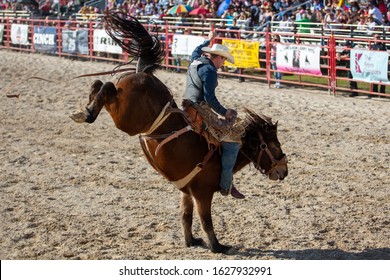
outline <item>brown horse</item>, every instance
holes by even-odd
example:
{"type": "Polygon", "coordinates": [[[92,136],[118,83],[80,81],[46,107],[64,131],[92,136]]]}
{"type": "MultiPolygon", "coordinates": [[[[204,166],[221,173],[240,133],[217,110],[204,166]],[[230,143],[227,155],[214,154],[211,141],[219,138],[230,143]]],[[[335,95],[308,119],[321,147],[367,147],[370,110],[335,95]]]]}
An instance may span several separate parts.
{"type": "MultiPolygon", "coordinates": [[[[108,111],[118,128],[131,136],[140,134],[140,142],[145,155],[150,164],[169,181],[174,183],[181,191],[181,218],[186,246],[205,245],[203,240],[192,235],[193,210],[195,204],[199,215],[202,227],[207,235],[209,248],[214,252],[227,253],[230,247],[219,244],[214,232],[211,214],[211,206],[214,193],[219,190],[220,164],[220,157],[218,152],[209,152],[209,146],[206,140],[191,130],[186,115],[177,106],[169,90],[153,73],[157,68],[163,53],[160,43],[155,37],[150,36],[141,24],[134,18],[113,13],[106,13],[104,20],[108,32],[113,39],[132,55],[139,58],[138,69],[137,73],[123,75],[116,83],[96,81],[92,84],[89,102],[84,111],[73,115],[72,119],[78,122],[94,122],[103,107],[108,111]]],[[[242,140],[242,146],[234,170],[236,172],[252,162],[256,168],[272,180],[283,180],[288,174],[286,157],[282,151],[277,136],[277,125],[272,123],[270,119],[246,109],[245,134],[242,140]]]]}

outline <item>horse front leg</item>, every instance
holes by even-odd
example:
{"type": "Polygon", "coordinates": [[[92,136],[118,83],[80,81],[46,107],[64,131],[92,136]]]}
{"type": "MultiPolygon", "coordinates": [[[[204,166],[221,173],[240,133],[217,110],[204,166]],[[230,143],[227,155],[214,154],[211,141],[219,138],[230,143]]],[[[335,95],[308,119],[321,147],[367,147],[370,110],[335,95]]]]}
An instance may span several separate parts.
{"type": "Polygon", "coordinates": [[[203,194],[201,197],[195,197],[196,204],[202,227],[206,234],[208,238],[210,248],[212,252],[217,253],[222,253],[227,254],[231,248],[231,246],[225,246],[220,244],[215,234],[212,221],[211,212],[211,204],[213,195],[212,193],[203,194]]]}
{"type": "Polygon", "coordinates": [[[89,96],[89,101],[83,112],[76,113],[70,116],[73,121],[80,123],[86,122],[89,123],[93,123],[96,119],[104,105],[106,101],[108,95],[115,94],[117,93],[116,89],[114,84],[110,82],[103,83],[99,80],[97,80],[92,83],[89,96]]]}
{"type": "Polygon", "coordinates": [[[187,247],[194,246],[204,246],[206,245],[204,241],[200,238],[194,238],[192,234],[193,212],[194,205],[193,202],[192,196],[188,194],[182,192],[181,197],[181,202],[180,206],[181,220],[184,234],[185,242],[185,243],[187,247]]]}

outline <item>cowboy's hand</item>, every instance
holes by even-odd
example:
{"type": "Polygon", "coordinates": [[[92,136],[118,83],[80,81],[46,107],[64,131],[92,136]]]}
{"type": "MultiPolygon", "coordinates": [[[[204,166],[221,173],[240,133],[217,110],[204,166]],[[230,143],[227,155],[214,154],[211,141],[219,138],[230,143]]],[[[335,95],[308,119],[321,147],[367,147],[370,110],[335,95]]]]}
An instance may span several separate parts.
{"type": "Polygon", "coordinates": [[[208,34],[208,39],[209,41],[214,40],[212,39],[216,36],[215,35],[214,31],[210,31],[209,36],[208,34]]]}
{"type": "Polygon", "coordinates": [[[235,110],[231,109],[227,109],[225,116],[225,119],[230,122],[234,122],[237,117],[237,112],[235,110]]]}

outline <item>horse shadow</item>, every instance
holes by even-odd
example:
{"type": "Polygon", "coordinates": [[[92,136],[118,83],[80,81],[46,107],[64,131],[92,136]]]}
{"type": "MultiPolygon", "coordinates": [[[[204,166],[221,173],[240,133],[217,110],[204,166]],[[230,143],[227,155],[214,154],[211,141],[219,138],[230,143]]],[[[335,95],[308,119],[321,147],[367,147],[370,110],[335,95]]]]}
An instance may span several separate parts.
{"type": "Polygon", "coordinates": [[[390,248],[382,248],[366,249],[362,251],[358,252],[352,252],[344,251],[340,249],[315,249],[293,250],[263,250],[252,248],[241,251],[236,252],[236,255],[245,257],[256,258],[263,258],[271,256],[278,259],[305,260],[390,260],[390,248]]]}

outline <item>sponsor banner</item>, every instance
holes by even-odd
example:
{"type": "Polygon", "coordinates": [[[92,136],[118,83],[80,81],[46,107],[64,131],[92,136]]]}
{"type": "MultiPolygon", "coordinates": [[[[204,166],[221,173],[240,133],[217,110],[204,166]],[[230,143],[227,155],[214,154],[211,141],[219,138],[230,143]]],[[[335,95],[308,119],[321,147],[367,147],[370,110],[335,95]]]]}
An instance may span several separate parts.
{"type": "Polygon", "coordinates": [[[372,51],[366,50],[352,49],[350,59],[350,69],[354,80],[359,80],[367,82],[379,82],[379,81],[390,84],[388,77],[388,53],[385,51],[372,51]]]}
{"type": "Polygon", "coordinates": [[[76,53],[80,54],[84,54],[88,55],[89,53],[88,38],[88,30],[62,30],[62,51],[66,53],[76,54],[76,53]]]}
{"type": "Polygon", "coordinates": [[[176,55],[191,57],[192,53],[196,47],[203,43],[205,40],[204,38],[200,36],[175,34],[173,37],[172,46],[172,55],[176,55]]]}
{"type": "Polygon", "coordinates": [[[40,52],[51,53],[55,53],[57,50],[57,29],[54,27],[50,27],[44,26],[42,27],[34,27],[34,34],[33,41],[35,50],[39,51],[40,52]]]}
{"type": "Polygon", "coordinates": [[[4,28],[5,28],[4,24],[0,24],[0,43],[4,42],[3,41],[4,28]]]}
{"type": "Polygon", "coordinates": [[[28,25],[18,24],[12,24],[11,27],[11,42],[12,44],[25,45],[29,45],[28,36],[28,25]]]}
{"type": "Polygon", "coordinates": [[[99,52],[103,52],[117,54],[122,54],[123,52],[122,48],[107,34],[105,30],[103,30],[95,29],[93,35],[93,51],[99,52]]]}
{"type": "Polygon", "coordinates": [[[259,61],[259,42],[248,42],[239,40],[235,40],[223,39],[222,44],[228,47],[230,53],[233,55],[235,61],[234,65],[226,61],[225,64],[227,66],[234,66],[240,68],[260,68],[259,61]]]}
{"type": "Polygon", "coordinates": [[[278,70],[295,72],[296,73],[306,73],[314,75],[322,75],[320,68],[320,47],[315,46],[311,46],[288,44],[277,44],[276,49],[276,65],[278,70]]]}

